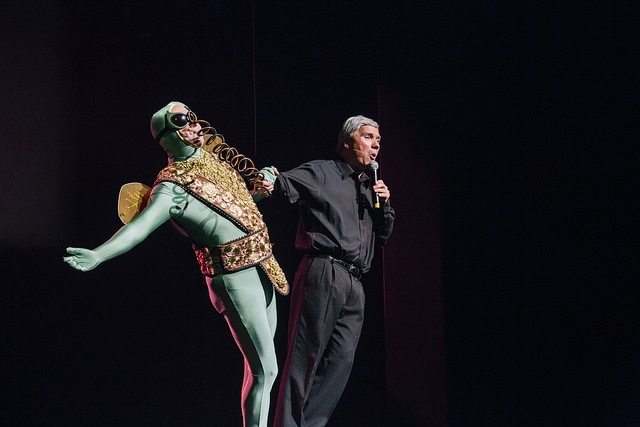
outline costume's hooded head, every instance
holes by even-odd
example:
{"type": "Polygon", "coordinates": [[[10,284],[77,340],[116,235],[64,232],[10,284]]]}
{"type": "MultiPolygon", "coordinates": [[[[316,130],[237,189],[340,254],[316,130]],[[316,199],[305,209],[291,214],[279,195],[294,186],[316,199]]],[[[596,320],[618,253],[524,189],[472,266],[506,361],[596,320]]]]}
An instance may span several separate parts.
{"type": "Polygon", "coordinates": [[[209,123],[198,120],[196,115],[184,104],[180,102],[171,102],[153,114],[150,124],[150,128],[153,138],[160,144],[170,157],[179,157],[196,148],[197,149],[201,145],[195,145],[186,141],[182,137],[177,131],[193,124],[199,123],[202,127],[204,133],[207,129],[211,129],[209,123]]]}
{"type": "Polygon", "coordinates": [[[179,102],[171,102],[153,114],[150,124],[150,128],[152,135],[156,141],[160,143],[161,139],[166,136],[170,135],[174,132],[187,126],[188,124],[197,120],[194,113],[184,104],[179,102]],[[183,109],[188,112],[184,113],[183,109]]]}

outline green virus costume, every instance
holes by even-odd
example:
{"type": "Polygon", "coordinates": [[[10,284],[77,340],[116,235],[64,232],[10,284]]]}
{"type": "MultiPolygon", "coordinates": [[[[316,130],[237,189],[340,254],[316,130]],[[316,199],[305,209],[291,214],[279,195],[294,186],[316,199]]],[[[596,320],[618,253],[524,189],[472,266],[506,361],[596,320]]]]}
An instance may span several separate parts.
{"type": "Polygon", "coordinates": [[[93,250],[67,247],[69,255],[63,260],[80,271],[91,270],[101,263],[129,251],[163,223],[170,221],[192,244],[197,261],[204,276],[212,303],[218,312],[223,315],[244,358],[244,374],[241,398],[244,426],[267,426],[271,390],[277,374],[277,362],[273,339],[277,321],[275,290],[285,296],[288,292],[288,283],[272,252],[267,229],[254,201],[264,197],[264,190],[250,194],[245,179],[251,181],[257,172],[250,161],[230,148],[207,122],[197,120],[195,114],[182,103],[172,102],[154,114],[151,121],[151,133],[169,155],[169,165],[160,171],[152,188],[136,183],[127,184],[120,190],[119,213],[125,225],[105,243],[93,250]]]}

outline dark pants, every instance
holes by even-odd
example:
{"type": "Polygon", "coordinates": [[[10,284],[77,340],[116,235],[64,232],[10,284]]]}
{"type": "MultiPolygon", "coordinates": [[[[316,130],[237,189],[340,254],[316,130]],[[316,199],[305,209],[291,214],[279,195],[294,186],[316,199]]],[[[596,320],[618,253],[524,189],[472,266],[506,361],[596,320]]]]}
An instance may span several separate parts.
{"type": "Polygon", "coordinates": [[[294,426],[317,427],[326,425],[343,392],[352,368],[355,353],[363,323],[365,296],[361,282],[342,266],[322,257],[305,257],[299,266],[291,292],[290,312],[288,334],[288,352],[283,371],[275,414],[275,427],[290,427],[294,426]]]}

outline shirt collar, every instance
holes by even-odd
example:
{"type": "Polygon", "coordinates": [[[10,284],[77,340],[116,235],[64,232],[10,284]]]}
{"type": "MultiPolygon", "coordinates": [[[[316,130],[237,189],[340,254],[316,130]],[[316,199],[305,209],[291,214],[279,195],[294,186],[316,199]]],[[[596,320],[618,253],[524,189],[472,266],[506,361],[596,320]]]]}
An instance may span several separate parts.
{"type": "Polygon", "coordinates": [[[359,180],[359,181],[367,186],[370,179],[367,173],[361,173],[363,174],[358,178],[359,173],[354,170],[346,161],[341,158],[335,160],[336,164],[342,175],[343,179],[348,178],[346,177],[351,177],[355,180],[359,180]]]}
{"type": "Polygon", "coordinates": [[[347,162],[340,158],[341,159],[336,159],[335,162],[343,177],[343,179],[347,177],[353,176],[355,172],[353,169],[347,162]]]}

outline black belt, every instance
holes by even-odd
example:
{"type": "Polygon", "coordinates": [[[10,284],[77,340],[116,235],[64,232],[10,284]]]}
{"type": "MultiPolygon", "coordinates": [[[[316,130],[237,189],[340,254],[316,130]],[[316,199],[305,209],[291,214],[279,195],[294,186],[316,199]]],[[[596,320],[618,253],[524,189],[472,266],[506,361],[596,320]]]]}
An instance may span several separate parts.
{"type": "Polygon", "coordinates": [[[310,255],[313,256],[320,257],[328,260],[332,263],[336,263],[344,268],[351,274],[355,277],[360,279],[362,274],[360,269],[353,265],[328,255],[323,255],[317,254],[319,255],[310,255]]]}

